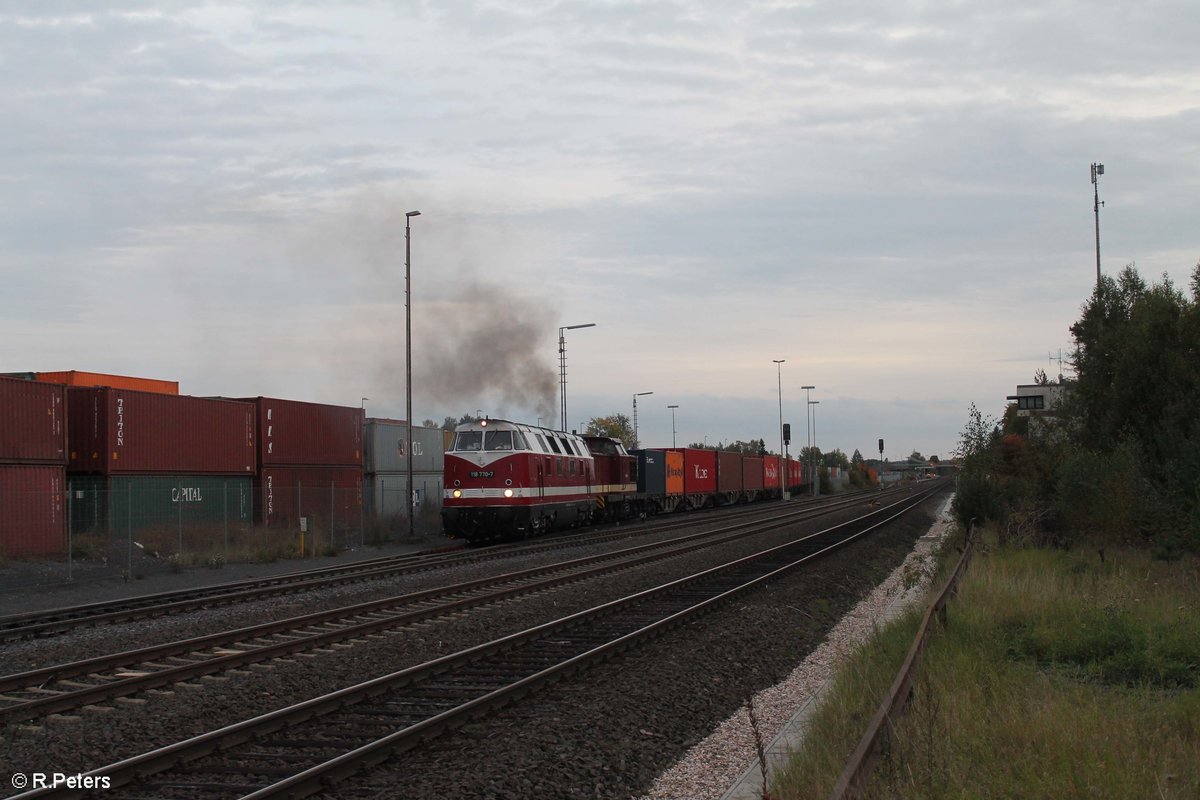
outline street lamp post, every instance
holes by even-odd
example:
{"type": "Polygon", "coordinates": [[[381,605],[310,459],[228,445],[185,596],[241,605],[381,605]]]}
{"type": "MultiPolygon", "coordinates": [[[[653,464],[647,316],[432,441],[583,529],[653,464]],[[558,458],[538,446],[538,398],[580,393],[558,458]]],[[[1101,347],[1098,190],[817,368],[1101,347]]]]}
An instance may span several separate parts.
{"type": "MultiPolygon", "coordinates": [[[[811,448],[816,448],[816,412],[815,405],[819,405],[820,401],[813,401],[809,400],[807,404],[811,407],[812,421],[812,443],[811,448]]],[[[813,455],[814,463],[813,477],[813,497],[817,496],[818,490],[819,478],[818,480],[819,465],[816,460],[814,451],[810,451],[813,455]]]]}
{"type": "Polygon", "coordinates": [[[790,499],[790,494],[788,489],[786,477],[787,467],[787,444],[784,435],[782,412],[781,364],[786,362],[786,359],[772,360],[777,366],[777,382],[779,405],[779,428],[781,440],[781,451],[783,456],[781,480],[782,492],[782,498],[785,502],[790,499]]]}
{"type": "Polygon", "coordinates": [[[811,427],[811,400],[810,391],[816,387],[811,385],[808,385],[800,387],[806,392],[806,434],[807,446],[809,448],[809,458],[812,458],[811,451],[812,444],[811,427]]]}
{"type": "Polygon", "coordinates": [[[1095,223],[1097,288],[1099,285],[1101,276],[1100,249],[1099,208],[1104,204],[1098,200],[1098,177],[1104,174],[1104,165],[1099,163],[1091,163],[1091,181],[1094,187],[1094,203],[1095,223]]]}
{"type": "Polygon", "coordinates": [[[560,390],[561,430],[567,431],[566,391],[566,371],[565,340],[564,331],[583,328],[594,327],[595,323],[582,324],[559,327],[560,390]]]}
{"type": "Polygon", "coordinates": [[[406,408],[407,454],[406,462],[408,511],[408,531],[410,540],[414,537],[415,523],[415,505],[413,501],[412,436],[412,410],[411,323],[412,296],[411,287],[411,221],[413,217],[418,216],[422,213],[414,210],[406,213],[405,246],[405,297],[406,319],[406,408]]]}
{"type": "Polygon", "coordinates": [[[676,403],[672,405],[668,405],[668,408],[672,410],[672,447],[676,447],[676,439],[675,416],[675,410],[679,407],[676,403]]]}
{"type": "Polygon", "coordinates": [[[635,393],[633,396],[633,414],[634,436],[634,446],[637,447],[641,444],[638,437],[637,412],[637,396],[643,396],[650,395],[654,393],[653,391],[647,391],[645,392],[635,393]]]}

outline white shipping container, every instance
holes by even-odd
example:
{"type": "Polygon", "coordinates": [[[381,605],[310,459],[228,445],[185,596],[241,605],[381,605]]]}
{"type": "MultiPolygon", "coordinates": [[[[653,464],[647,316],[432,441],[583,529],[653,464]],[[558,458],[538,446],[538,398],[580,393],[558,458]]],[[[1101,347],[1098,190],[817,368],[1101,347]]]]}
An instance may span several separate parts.
{"type": "Polygon", "coordinates": [[[368,418],[365,423],[364,440],[364,471],[369,474],[378,473],[405,472],[408,468],[408,459],[411,453],[413,472],[442,474],[444,463],[444,432],[439,428],[429,428],[418,426],[412,428],[412,446],[407,441],[407,425],[402,421],[379,418],[368,418]]]}

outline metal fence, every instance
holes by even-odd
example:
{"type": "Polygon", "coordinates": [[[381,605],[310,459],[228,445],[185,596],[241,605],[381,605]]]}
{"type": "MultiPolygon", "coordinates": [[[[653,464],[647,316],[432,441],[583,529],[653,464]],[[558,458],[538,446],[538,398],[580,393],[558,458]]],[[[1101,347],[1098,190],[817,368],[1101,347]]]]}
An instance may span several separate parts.
{"type": "MultiPolygon", "coordinates": [[[[378,486],[297,485],[272,487],[268,494],[249,478],[210,476],[206,477],[138,476],[106,479],[88,476],[70,476],[63,492],[0,492],[0,582],[6,588],[84,578],[89,575],[119,577],[132,581],[161,572],[242,562],[253,563],[316,555],[333,555],[343,550],[400,541],[409,536],[405,483],[395,481],[378,486]]],[[[413,529],[422,539],[440,536],[440,487],[422,486],[416,495],[413,529]]]]}

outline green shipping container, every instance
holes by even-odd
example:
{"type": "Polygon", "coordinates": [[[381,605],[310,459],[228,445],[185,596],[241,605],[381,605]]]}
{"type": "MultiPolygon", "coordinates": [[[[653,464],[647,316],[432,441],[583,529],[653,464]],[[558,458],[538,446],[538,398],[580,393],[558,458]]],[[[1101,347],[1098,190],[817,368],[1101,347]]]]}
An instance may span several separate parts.
{"type": "Polygon", "coordinates": [[[68,479],[68,514],[72,534],[108,532],[117,535],[158,530],[165,534],[185,530],[191,534],[223,532],[227,527],[249,527],[253,522],[253,482],[251,476],[173,475],[139,475],[89,476],[75,475],[68,479]]]}

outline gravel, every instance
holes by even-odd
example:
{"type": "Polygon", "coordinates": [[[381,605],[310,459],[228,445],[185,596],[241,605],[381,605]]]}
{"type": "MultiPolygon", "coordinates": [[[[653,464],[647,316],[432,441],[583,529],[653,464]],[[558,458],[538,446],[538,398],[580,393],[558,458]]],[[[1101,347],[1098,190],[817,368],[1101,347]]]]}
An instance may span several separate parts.
{"type": "MultiPolygon", "coordinates": [[[[915,512],[820,562],[660,640],[538,695],[535,700],[485,720],[378,767],[369,774],[342,781],[330,797],[411,798],[463,797],[493,800],[639,797],[649,791],[659,775],[741,708],[746,696],[777,684],[825,639],[841,618],[900,564],[933,521],[930,501],[922,512],[915,512]]],[[[725,788],[746,765],[739,753],[715,781],[725,788]]]]}
{"type": "MultiPolygon", "coordinates": [[[[831,677],[841,662],[869,639],[881,622],[894,617],[921,600],[929,588],[936,567],[934,552],[949,526],[949,502],[947,498],[928,534],[920,539],[905,561],[837,623],[822,643],[781,682],[754,695],[752,702],[757,725],[765,745],[769,745],[810,702],[831,677]]],[[[758,765],[758,757],[748,711],[744,706],[655,780],[654,784],[641,800],[716,800],[723,797],[750,765],[758,765]]],[[[761,778],[756,771],[752,786],[761,790],[761,778]]]]}

